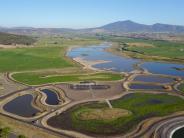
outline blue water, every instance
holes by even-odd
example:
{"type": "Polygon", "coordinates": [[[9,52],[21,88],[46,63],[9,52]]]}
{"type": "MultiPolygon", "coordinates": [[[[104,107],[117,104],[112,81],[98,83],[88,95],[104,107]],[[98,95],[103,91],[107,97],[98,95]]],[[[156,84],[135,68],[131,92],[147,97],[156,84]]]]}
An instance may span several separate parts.
{"type": "Polygon", "coordinates": [[[5,111],[21,116],[26,117],[30,117],[34,116],[37,112],[40,112],[32,106],[31,103],[33,99],[33,96],[29,94],[27,94],[22,96],[21,96],[14,99],[6,104],[5,105],[4,107],[3,107],[5,111]]]}
{"type": "Polygon", "coordinates": [[[169,83],[174,82],[174,78],[161,77],[157,75],[140,75],[138,76],[137,76],[132,80],[137,81],[145,82],[156,83],[169,83]]]}
{"type": "Polygon", "coordinates": [[[182,64],[175,64],[169,63],[149,62],[145,62],[142,66],[142,67],[147,69],[148,71],[156,74],[160,74],[171,75],[184,77],[184,71],[180,71],[173,68],[175,67],[180,68],[184,68],[184,65],[182,64]]]}
{"type": "Polygon", "coordinates": [[[83,47],[72,49],[68,54],[69,57],[73,58],[77,57],[81,57],[86,60],[99,60],[112,61],[107,63],[98,64],[94,66],[95,68],[106,69],[115,71],[120,72],[128,72],[134,70],[133,65],[139,62],[139,60],[127,58],[115,55],[111,53],[104,51],[105,48],[109,48],[108,47],[107,45],[102,45],[98,46],[83,47]]]}
{"type": "Polygon", "coordinates": [[[58,97],[56,93],[48,89],[44,89],[41,91],[47,95],[46,101],[45,102],[50,105],[58,105],[59,103],[58,97]]]}
{"type": "MultiPolygon", "coordinates": [[[[134,65],[140,62],[141,62],[141,60],[119,56],[115,55],[112,53],[104,51],[104,49],[110,47],[106,44],[102,45],[94,46],[84,47],[75,48],[68,52],[67,55],[72,58],[79,57],[81,57],[86,60],[100,60],[111,61],[111,62],[94,65],[95,68],[110,70],[120,72],[129,72],[133,70],[134,70],[134,65]]],[[[157,74],[172,75],[177,76],[184,77],[184,71],[180,71],[173,68],[175,67],[180,68],[184,68],[184,64],[177,64],[158,62],[144,62],[141,66],[141,67],[146,69],[150,72],[157,74]]]]}
{"type": "Polygon", "coordinates": [[[146,84],[132,83],[134,84],[130,84],[129,87],[131,89],[138,89],[151,90],[161,90],[164,88],[160,85],[146,84]]]}

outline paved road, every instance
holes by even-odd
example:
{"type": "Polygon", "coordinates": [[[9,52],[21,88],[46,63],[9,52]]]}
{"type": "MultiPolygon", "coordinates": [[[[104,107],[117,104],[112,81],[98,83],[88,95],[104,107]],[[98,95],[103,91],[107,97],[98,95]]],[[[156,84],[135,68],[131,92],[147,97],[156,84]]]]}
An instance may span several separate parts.
{"type": "Polygon", "coordinates": [[[8,137],[9,138],[17,138],[17,135],[13,134],[15,133],[10,133],[8,137]]]}

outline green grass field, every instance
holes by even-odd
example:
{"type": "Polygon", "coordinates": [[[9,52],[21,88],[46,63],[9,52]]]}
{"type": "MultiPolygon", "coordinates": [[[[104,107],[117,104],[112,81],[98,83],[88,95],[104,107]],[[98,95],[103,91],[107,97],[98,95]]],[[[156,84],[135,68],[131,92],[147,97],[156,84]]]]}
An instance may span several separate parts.
{"type": "Polygon", "coordinates": [[[171,58],[179,58],[184,59],[184,44],[176,43],[172,42],[160,41],[150,41],[146,42],[149,43],[153,45],[154,47],[147,48],[141,47],[131,47],[127,49],[136,51],[141,52],[147,55],[159,56],[171,58]]]}
{"type": "Polygon", "coordinates": [[[26,48],[6,49],[1,49],[0,52],[0,72],[9,72],[18,71],[31,70],[46,69],[59,68],[76,66],[72,62],[64,57],[65,49],[66,48],[60,47],[34,47],[30,48],[26,48]]]}
{"type": "Polygon", "coordinates": [[[86,112],[86,110],[95,109],[104,109],[108,108],[107,104],[103,103],[90,103],[79,105],[70,110],[68,110],[62,117],[62,114],[58,116],[52,118],[48,121],[52,124],[55,120],[57,127],[68,129],[72,129],[86,133],[97,134],[106,134],[106,135],[122,133],[126,133],[136,127],[138,123],[147,118],[158,116],[162,116],[170,114],[179,111],[184,110],[184,101],[180,98],[175,96],[171,96],[164,94],[160,94],[156,95],[152,94],[142,94],[138,93],[136,94],[130,94],[117,100],[111,101],[113,107],[116,108],[125,109],[131,112],[132,112],[132,114],[126,117],[120,117],[116,119],[110,120],[81,120],[80,114],[83,112],[86,112]],[[66,126],[67,121],[71,123],[66,126]]]}
{"type": "Polygon", "coordinates": [[[37,85],[49,83],[66,82],[75,82],[91,80],[96,81],[107,81],[120,80],[124,77],[123,76],[119,74],[109,73],[97,73],[89,74],[85,73],[77,74],[72,74],[50,75],[44,75],[41,73],[33,73],[35,72],[30,73],[26,72],[28,73],[21,73],[13,74],[12,77],[16,80],[20,82],[22,82],[26,84],[33,85],[37,85]]]}
{"type": "Polygon", "coordinates": [[[120,47],[121,47],[125,46],[122,44],[133,43],[143,43],[153,45],[153,47],[148,47],[134,46],[130,46],[126,45],[127,51],[128,49],[131,53],[132,50],[134,54],[135,52],[133,51],[137,51],[137,53],[143,53],[144,55],[151,56],[157,56],[169,58],[182,59],[184,59],[184,44],[182,43],[176,42],[164,41],[154,40],[138,39],[122,37],[107,37],[106,39],[110,41],[117,42],[118,42],[120,47]]]}

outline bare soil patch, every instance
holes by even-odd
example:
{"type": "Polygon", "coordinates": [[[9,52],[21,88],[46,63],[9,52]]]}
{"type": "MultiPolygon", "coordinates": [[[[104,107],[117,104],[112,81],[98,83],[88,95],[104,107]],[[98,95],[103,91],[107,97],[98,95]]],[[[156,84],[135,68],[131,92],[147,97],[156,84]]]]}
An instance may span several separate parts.
{"type": "Polygon", "coordinates": [[[128,46],[135,47],[140,47],[149,48],[156,47],[154,45],[147,43],[140,43],[136,42],[138,43],[128,43],[127,42],[128,46]]]}

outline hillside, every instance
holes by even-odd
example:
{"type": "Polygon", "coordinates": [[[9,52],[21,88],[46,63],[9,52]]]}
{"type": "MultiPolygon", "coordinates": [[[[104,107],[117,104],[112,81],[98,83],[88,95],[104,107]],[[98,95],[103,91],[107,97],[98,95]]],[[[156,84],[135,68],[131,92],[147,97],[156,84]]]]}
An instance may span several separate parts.
{"type": "Polygon", "coordinates": [[[160,33],[184,33],[184,26],[173,25],[163,24],[158,23],[151,25],[147,25],[141,24],[128,20],[126,21],[120,21],[113,23],[111,23],[101,27],[98,28],[101,29],[102,29],[107,32],[112,32],[116,33],[125,32],[125,33],[130,32],[143,32],[160,33]]]}
{"type": "Polygon", "coordinates": [[[27,36],[19,35],[4,33],[1,33],[0,31],[0,44],[7,45],[17,45],[15,44],[29,45],[33,44],[36,40],[31,37],[27,36]]]}

